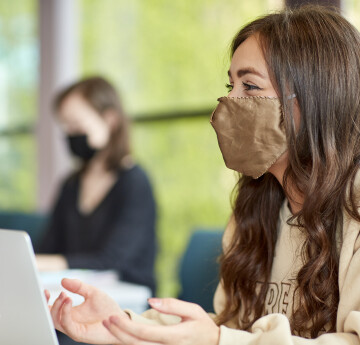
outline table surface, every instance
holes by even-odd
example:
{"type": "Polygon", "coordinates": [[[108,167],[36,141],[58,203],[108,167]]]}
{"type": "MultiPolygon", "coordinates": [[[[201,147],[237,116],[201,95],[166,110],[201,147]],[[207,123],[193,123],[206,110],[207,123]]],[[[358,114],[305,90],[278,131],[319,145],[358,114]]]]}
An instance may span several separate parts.
{"type": "Polygon", "coordinates": [[[147,300],[151,295],[151,291],[148,287],[122,281],[118,279],[118,275],[113,271],[100,271],[76,269],[69,269],[71,270],[44,272],[40,272],[39,277],[43,288],[49,290],[51,296],[49,303],[52,304],[61,291],[65,291],[70,298],[71,296],[74,305],[78,305],[82,303],[83,297],[69,292],[61,287],[61,280],[64,278],[68,278],[79,279],[86,283],[94,286],[104,291],[116,301],[122,309],[130,309],[137,313],[141,313],[148,308],[147,300]]]}

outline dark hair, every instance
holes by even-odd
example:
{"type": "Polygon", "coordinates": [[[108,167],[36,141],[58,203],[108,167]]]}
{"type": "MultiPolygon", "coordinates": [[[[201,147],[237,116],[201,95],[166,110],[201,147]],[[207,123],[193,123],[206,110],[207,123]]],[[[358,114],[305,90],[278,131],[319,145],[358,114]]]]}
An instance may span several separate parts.
{"type": "Polygon", "coordinates": [[[60,92],[56,97],[54,101],[54,108],[58,110],[63,102],[69,95],[78,94],[92,107],[101,115],[106,111],[111,109],[115,111],[119,118],[118,125],[111,131],[109,143],[108,142],[109,152],[106,161],[107,168],[111,170],[115,170],[119,168],[124,157],[130,154],[129,125],[129,120],[124,114],[117,91],[115,89],[108,81],[101,77],[91,77],[79,81],[69,86],[60,92]]]}
{"type": "Polygon", "coordinates": [[[243,41],[254,34],[258,35],[271,80],[276,89],[283,108],[285,129],[287,136],[289,163],[284,176],[283,189],[275,177],[268,173],[256,180],[243,175],[239,180],[236,200],[233,207],[236,226],[231,246],[223,255],[221,261],[221,274],[226,296],[226,304],[218,319],[219,324],[237,318],[239,328],[248,329],[264,312],[264,302],[271,273],[275,245],[277,240],[277,226],[279,211],[289,188],[289,182],[303,196],[304,202],[301,210],[288,221],[302,228],[305,238],[301,253],[303,264],[297,275],[296,308],[291,317],[290,322],[293,334],[307,334],[315,338],[327,324],[334,332],[339,298],[338,276],[339,256],[337,249],[341,235],[342,216],[345,208],[353,219],[360,220],[353,189],[354,178],[359,167],[360,149],[360,38],[358,31],[334,10],[318,6],[306,6],[292,11],[287,9],[258,19],[247,25],[235,36],[232,46],[232,55],[243,41]],[[296,134],[291,104],[287,96],[295,93],[301,116],[300,128],[296,134]],[[239,320],[240,307],[244,312],[243,320],[239,320]],[[265,283],[257,290],[256,285],[260,281],[265,283]]]}

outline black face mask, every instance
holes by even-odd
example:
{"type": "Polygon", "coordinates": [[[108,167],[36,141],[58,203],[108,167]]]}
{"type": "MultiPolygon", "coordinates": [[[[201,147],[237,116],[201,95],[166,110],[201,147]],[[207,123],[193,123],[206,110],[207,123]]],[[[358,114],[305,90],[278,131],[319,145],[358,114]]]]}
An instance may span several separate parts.
{"type": "Polygon", "coordinates": [[[76,156],[86,161],[90,160],[95,154],[98,150],[94,149],[88,145],[87,136],[88,135],[67,135],[68,145],[72,153],[76,156]]]}

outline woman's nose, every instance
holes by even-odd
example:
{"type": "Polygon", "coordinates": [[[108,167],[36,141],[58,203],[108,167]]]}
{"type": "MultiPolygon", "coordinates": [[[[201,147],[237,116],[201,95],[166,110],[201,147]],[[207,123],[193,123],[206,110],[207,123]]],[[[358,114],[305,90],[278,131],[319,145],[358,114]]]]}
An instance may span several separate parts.
{"type": "Polygon", "coordinates": [[[232,88],[230,92],[229,92],[227,96],[230,97],[234,97],[234,88],[232,88]]]}
{"type": "Polygon", "coordinates": [[[243,91],[238,85],[234,85],[231,91],[229,92],[228,97],[242,97],[244,96],[243,91]]]}
{"type": "Polygon", "coordinates": [[[229,92],[228,97],[241,97],[241,94],[240,96],[239,91],[234,88],[229,92]]]}

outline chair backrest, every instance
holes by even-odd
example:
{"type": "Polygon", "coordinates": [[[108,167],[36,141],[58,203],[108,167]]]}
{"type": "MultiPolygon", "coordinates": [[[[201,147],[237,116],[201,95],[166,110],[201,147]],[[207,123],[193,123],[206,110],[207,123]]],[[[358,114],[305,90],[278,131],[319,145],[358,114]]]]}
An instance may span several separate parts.
{"type": "Polygon", "coordinates": [[[47,220],[47,216],[42,214],[36,213],[28,213],[17,211],[0,211],[0,228],[7,229],[18,230],[22,230],[26,231],[29,235],[32,241],[34,247],[36,247],[39,243],[43,234],[47,220]]]}
{"type": "Polygon", "coordinates": [[[219,265],[217,259],[221,253],[222,249],[221,243],[223,231],[218,229],[210,230],[202,230],[198,229],[193,232],[188,245],[182,258],[180,269],[180,275],[181,291],[179,298],[183,300],[199,304],[206,312],[213,312],[213,298],[219,279],[219,265]]]}

